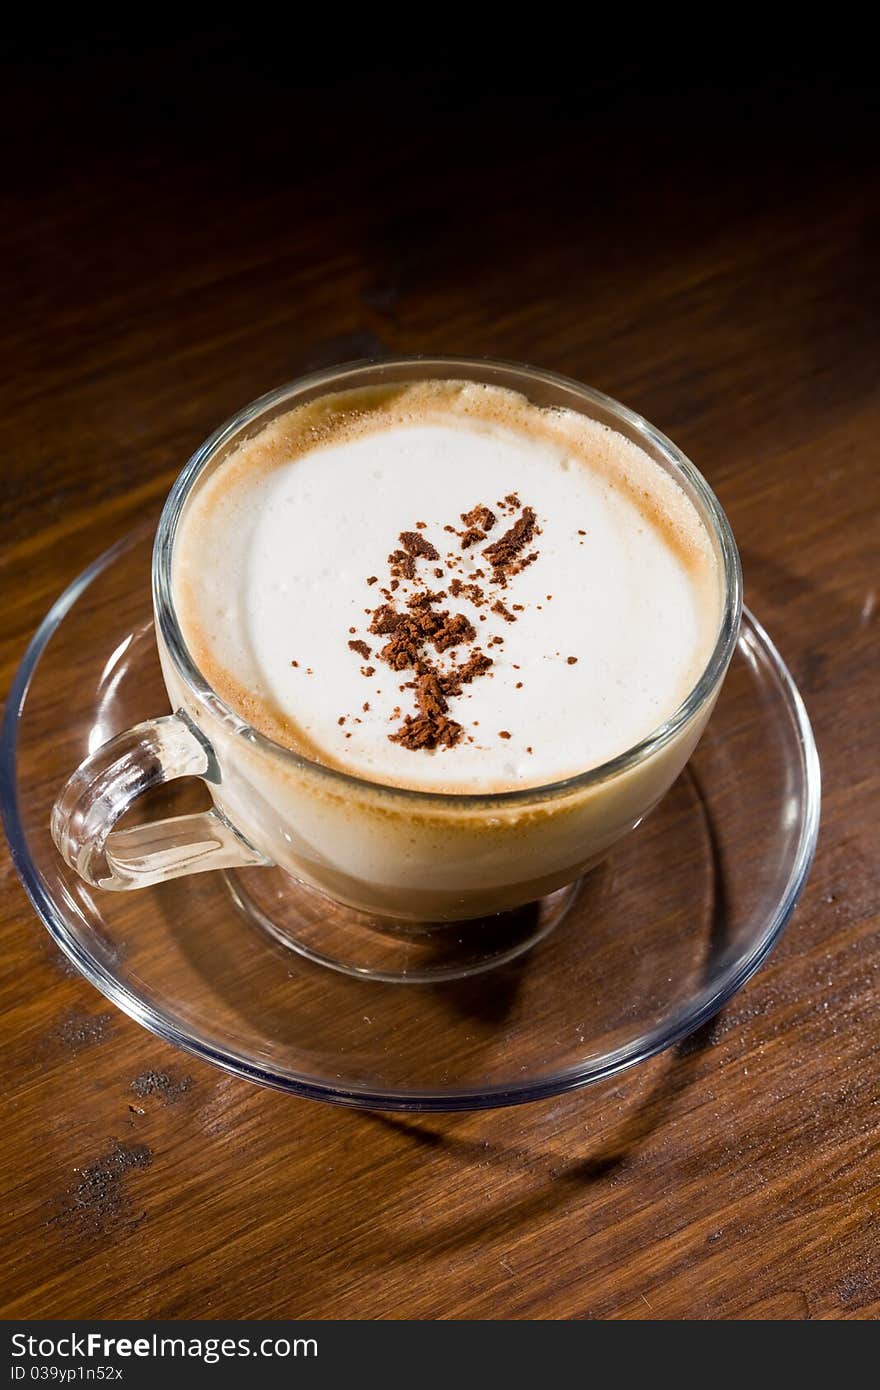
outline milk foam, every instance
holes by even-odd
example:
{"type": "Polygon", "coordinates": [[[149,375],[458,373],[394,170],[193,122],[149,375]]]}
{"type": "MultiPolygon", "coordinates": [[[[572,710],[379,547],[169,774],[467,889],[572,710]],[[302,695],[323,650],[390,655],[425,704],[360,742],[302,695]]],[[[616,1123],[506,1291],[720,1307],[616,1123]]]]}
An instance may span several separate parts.
{"type": "MultiPolygon", "coordinates": [[[[307,755],[370,779],[429,790],[487,791],[546,783],[586,770],[628,749],[672,714],[697,681],[716,640],[721,604],[718,566],[708,535],[686,494],[641,450],[622,436],[574,412],[542,412],[511,392],[467,383],[426,383],[368,399],[339,396],[277,419],[225,460],[189,501],[174,547],[174,591],[184,639],[209,682],[250,724],[307,755]],[[388,554],[419,521],[441,559],[417,561],[417,570],[431,588],[447,590],[453,574],[467,584],[476,569],[491,570],[481,553],[514,519],[501,513],[487,541],[462,552],[459,538],[443,529],[479,503],[492,507],[512,493],[538,514],[537,559],[512,578],[500,596],[508,609],[518,604],[515,623],[463,597],[443,599],[442,607],[468,615],[492,669],[450,702],[450,714],[466,731],[455,747],[413,751],[389,740],[403,714],[415,712],[410,670],[393,671],[377,656],[386,639],[369,633],[370,619],[388,582],[388,554]],[[367,642],[370,658],[349,649],[351,640],[367,642]]],[[[404,580],[392,598],[400,607],[416,586],[404,580]]]]}

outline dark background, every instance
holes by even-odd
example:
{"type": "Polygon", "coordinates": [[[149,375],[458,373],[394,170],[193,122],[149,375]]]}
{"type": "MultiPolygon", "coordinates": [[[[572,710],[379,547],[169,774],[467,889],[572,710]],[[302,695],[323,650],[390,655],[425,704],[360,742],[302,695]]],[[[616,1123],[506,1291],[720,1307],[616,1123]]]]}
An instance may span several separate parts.
{"type": "MultiPolygon", "coordinates": [[[[117,25],[66,33],[57,25],[6,36],[0,81],[5,138],[0,241],[7,362],[2,391],[13,414],[39,379],[39,414],[25,416],[28,444],[4,467],[5,525],[26,528],[47,443],[55,470],[52,498],[36,498],[40,517],[62,515],[82,487],[80,452],[68,458],[66,422],[72,410],[97,445],[87,485],[94,499],[105,497],[123,468],[128,481],[181,462],[203,435],[245,401],[311,366],[395,350],[511,355],[568,373],[623,397],[671,433],[695,417],[732,355],[751,355],[759,377],[768,337],[781,331],[803,342],[810,286],[791,282],[785,236],[801,234],[819,255],[853,198],[865,199],[865,172],[877,150],[876,89],[857,35],[836,44],[825,34],[771,43],[764,29],[678,37],[660,28],[604,27],[587,14],[573,33],[555,12],[516,34],[512,20],[484,30],[468,16],[461,42],[435,35],[459,22],[418,15],[414,35],[298,26],[251,33],[230,24],[133,32],[117,25]],[[723,259],[737,234],[751,241],[748,284],[714,286],[715,309],[702,302],[706,258],[723,259]],[[678,296],[689,295],[710,334],[692,342],[677,321],[678,296]],[[676,268],[691,262],[691,280],[675,284],[676,268]]],[[[865,217],[835,272],[841,282],[815,350],[838,360],[843,337],[861,387],[874,362],[864,349],[877,317],[876,276],[865,217]]],[[[798,412],[797,383],[779,382],[779,411],[798,412]]]]}
{"type": "Polygon", "coordinates": [[[490,27],[467,11],[376,12],[356,34],[340,11],[315,21],[196,28],[146,12],[141,31],[64,29],[40,14],[6,38],[0,72],[2,341],[0,345],[0,689],[5,690],[36,626],[64,586],[115,538],[157,511],[183,461],[217,424],[250,399],[309,368],[382,352],[489,354],[529,361],[591,383],[641,411],[686,450],[716,489],[742,547],[747,598],[780,646],[807,702],[824,767],[823,825],[816,862],[793,922],[762,972],[697,1039],[622,1076],[553,1102],[471,1116],[367,1117],[259,1090],[169,1049],[101,1000],[52,950],[0,847],[0,1011],[6,1056],[0,1147],[4,1312],[19,1317],[636,1317],[863,1318],[880,1316],[877,1047],[880,905],[876,875],[878,399],[878,130],[873,41],[831,11],[815,34],[790,16],[779,36],[741,11],[707,12],[685,31],[623,13],[619,24],[550,10],[502,13],[490,27]]]}
{"type": "MultiPolygon", "coordinates": [[[[877,150],[876,89],[865,44],[820,33],[771,41],[765,27],[683,35],[583,16],[573,31],[554,11],[517,33],[512,18],[485,29],[471,17],[415,16],[412,37],[393,23],[352,35],[342,23],[247,32],[242,24],[135,31],[120,25],[66,32],[56,23],[6,36],[0,83],[5,138],[0,241],[7,362],[2,391],[13,414],[39,378],[39,414],[25,416],[28,444],[4,467],[5,525],[27,527],[35,480],[49,446],[55,471],[52,498],[36,497],[40,517],[62,515],[83,486],[80,453],[68,458],[69,414],[96,440],[87,486],[95,500],[112,491],[120,468],[128,481],[180,463],[202,436],[243,402],[312,366],[402,349],[512,356],[569,373],[622,397],[674,435],[695,418],[732,356],[752,359],[755,392],[772,401],[757,379],[772,335],[802,343],[812,332],[808,262],[791,278],[790,237],[799,235],[820,256],[854,198],[866,202],[866,173],[877,150]],[[750,241],[748,282],[713,285],[715,306],[704,303],[707,260],[722,261],[738,235],[750,241]],[[684,294],[702,320],[685,331],[677,319],[684,294]],[[440,35],[458,24],[462,40],[440,35]]],[[[841,281],[810,349],[837,362],[846,350],[860,390],[875,364],[866,348],[877,319],[877,279],[867,209],[833,272],[841,281]]],[[[797,382],[778,382],[774,408],[791,417],[799,408],[797,382]]]]}

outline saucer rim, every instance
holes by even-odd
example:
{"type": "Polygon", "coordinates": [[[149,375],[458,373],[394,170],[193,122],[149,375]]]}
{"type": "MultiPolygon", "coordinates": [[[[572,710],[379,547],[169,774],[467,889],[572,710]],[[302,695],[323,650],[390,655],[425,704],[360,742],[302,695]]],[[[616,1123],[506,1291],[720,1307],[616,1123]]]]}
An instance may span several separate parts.
{"type": "Polygon", "coordinates": [[[11,683],[0,731],[0,813],[15,869],[35,912],[59,948],[90,984],[142,1027],[174,1046],[233,1075],[279,1091],[357,1109],[409,1112],[446,1112],[480,1110],[527,1103],[568,1093],[620,1073],[674,1046],[708,1022],[757,972],[781,937],[803,891],[815,853],[821,813],[821,767],[810,720],[798,687],[767,631],[745,604],[737,648],[746,636],[764,651],[786,701],[797,733],[803,773],[803,812],[797,846],[785,889],[748,955],[727,978],[698,992],[680,1015],[659,1025],[592,1063],[586,1060],[546,1078],[511,1086],[416,1091],[330,1085],[304,1076],[270,1071],[190,1034],[124,986],[71,936],[29,851],[20,812],[17,779],[18,731],[23,710],[38,662],[57,628],[92,582],[136,544],[152,537],[153,523],[145,522],[119,539],[78,574],[49,608],[31,639],[11,683]]]}

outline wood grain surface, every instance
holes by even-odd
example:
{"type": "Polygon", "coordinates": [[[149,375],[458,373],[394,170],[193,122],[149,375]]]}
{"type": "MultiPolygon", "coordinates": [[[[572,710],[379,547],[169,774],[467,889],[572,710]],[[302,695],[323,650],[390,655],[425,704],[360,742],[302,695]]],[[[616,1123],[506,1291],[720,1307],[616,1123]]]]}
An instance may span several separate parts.
{"type": "Polygon", "coordinates": [[[537,363],[593,384],[638,409],[685,448],[717,490],[741,545],[748,600],[787,658],[813,719],[824,772],[823,826],[812,876],[788,932],[764,969],[697,1040],[615,1079],[561,1099],[497,1112],[427,1117],[358,1114],[261,1090],[174,1051],[112,1008],[56,952],[1,849],[3,1312],[6,1317],[682,1318],[869,1319],[880,1313],[877,818],[878,352],[876,123],[856,76],[800,69],[712,84],[693,77],[645,92],[646,65],[585,86],[571,65],[547,99],[526,101],[513,78],[489,91],[440,62],[418,71],[359,67],[353,55],[320,81],[223,31],[130,49],[119,36],[12,44],[3,72],[9,142],[0,233],[4,289],[0,682],[5,691],[33,631],[57,593],[113,539],[153,512],[189,453],[224,417],[256,395],[317,365],[399,351],[489,354],[537,363]]]}

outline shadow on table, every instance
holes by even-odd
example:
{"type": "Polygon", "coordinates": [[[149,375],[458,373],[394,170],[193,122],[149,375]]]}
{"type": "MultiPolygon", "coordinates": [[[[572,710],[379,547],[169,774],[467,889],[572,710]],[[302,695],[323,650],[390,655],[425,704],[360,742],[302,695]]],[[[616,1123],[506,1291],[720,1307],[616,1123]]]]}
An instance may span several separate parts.
{"type": "MultiPolygon", "coordinates": [[[[385,1240],[412,1250],[428,1251],[436,1247],[463,1246],[485,1237],[489,1226],[494,1236],[513,1231],[536,1216],[549,1215],[573,1195],[612,1175],[631,1161],[648,1138],[659,1130],[674,1101],[686,1092],[694,1077],[699,1056],[713,1043],[717,1024],[716,1017],[676,1047],[673,1064],[620,1126],[595,1152],[566,1166],[554,1162],[541,1189],[503,1207],[483,1210],[481,1214],[415,1234],[385,1234],[385,1240]]],[[[450,1150],[469,1162],[485,1164],[487,1150],[482,1141],[466,1140],[392,1115],[376,1113],[367,1117],[369,1121],[407,1138],[415,1147],[450,1150]]]]}
{"type": "MultiPolygon", "coordinates": [[[[462,1245],[484,1237],[489,1224],[494,1235],[515,1231],[521,1223],[551,1212],[577,1192],[611,1176],[634,1158],[644,1143],[660,1129],[674,1102],[685,1094],[695,1077],[699,1059],[715,1040],[720,1015],[716,1015],[676,1045],[669,1068],[655,1082],[648,1093],[594,1152],[573,1162],[559,1165],[557,1154],[541,1189],[512,1204],[414,1235],[395,1238],[409,1250],[462,1245]]],[[[467,1163],[484,1164],[488,1153],[483,1141],[466,1139],[434,1129],[430,1122],[413,1121],[383,1112],[364,1117],[370,1122],[401,1135],[416,1147],[452,1151],[467,1163]]],[[[714,955],[722,950],[726,939],[727,900],[720,848],[710,815],[705,815],[705,825],[714,878],[713,906],[706,960],[708,974],[714,955]]],[[[690,771],[701,805],[707,804],[694,772],[690,771]]]]}

